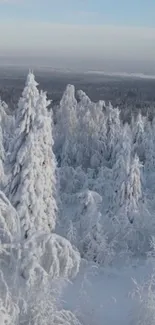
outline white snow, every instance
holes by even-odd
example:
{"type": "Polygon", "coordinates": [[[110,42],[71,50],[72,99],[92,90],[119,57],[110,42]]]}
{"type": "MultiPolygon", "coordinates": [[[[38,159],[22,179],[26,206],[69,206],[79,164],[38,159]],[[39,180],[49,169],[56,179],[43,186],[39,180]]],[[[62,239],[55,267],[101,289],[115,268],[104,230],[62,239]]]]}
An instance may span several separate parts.
{"type": "Polygon", "coordinates": [[[9,118],[7,113],[9,109],[4,102],[0,101],[0,182],[1,186],[0,197],[0,325],[131,325],[155,325],[155,181],[155,116],[151,122],[140,113],[136,117],[132,117],[130,124],[124,124],[120,117],[120,109],[103,100],[95,103],[81,90],[76,93],[74,85],[68,85],[59,104],[54,108],[46,93],[38,90],[34,74],[29,72],[23,93],[19,101],[15,115],[9,118]]]}
{"type": "Polygon", "coordinates": [[[136,297],[134,293],[136,289],[134,279],[140,285],[149,278],[152,270],[152,266],[142,259],[137,266],[137,261],[133,261],[133,266],[119,267],[105,267],[107,268],[98,267],[94,264],[83,261],[79,272],[75,280],[67,284],[62,294],[63,307],[67,308],[77,315],[83,325],[112,325],[116,324],[123,325],[137,325],[136,320],[138,317],[138,309],[134,308],[138,305],[136,297]]]}

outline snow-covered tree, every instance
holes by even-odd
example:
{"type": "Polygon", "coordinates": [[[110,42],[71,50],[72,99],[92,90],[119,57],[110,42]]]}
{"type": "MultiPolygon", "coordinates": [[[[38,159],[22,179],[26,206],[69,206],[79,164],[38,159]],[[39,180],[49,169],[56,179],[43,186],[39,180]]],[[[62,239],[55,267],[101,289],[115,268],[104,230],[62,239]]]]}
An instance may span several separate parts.
{"type": "Polygon", "coordinates": [[[9,144],[13,135],[15,119],[14,120],[14,115],[11,114],[7,105],[4,101],[1,100],[1,97],[0,99],[0,111],[1,125],[3,137],[3,144],[6,152],[7,151],[8,151],[9,144]]]}
{"type": "Polygon", "coordinates": [[[37,83],[33,74],[33,73],[29,72],[26,82],[25,87],[23,91],[22,96],[19,100],[18,105],[18,107],[16,111],[15,124],[15,133],[11,142],[8,150],[9,158],[9,162],[10,164],[14,164],[16,163],[16,159],[17,153],[24,142],[26,137],[29,133],[32,127],[36,111],[36,104],[39,96],[39,92],[37,88],[37,83]]]}
{"type": "MultiPolygon", "coordinates": [[[[77,238],[78,243],[79,241],[78,247],[80,251],[83,256],[87,256],[93,254],[93,249],[94,251],[94,255],[96,249],[91,247],[99,246],[98,245],[98,239],[96,235],[96,225],[99,224],[100,215],[99,206],[100,205],[102,200],[101,196],[96,193],[92,191],[83,191],[85,192],[81,192],[78,196],[80,204],[79,207],[79,213],[77,217],[77,220],[75,220],[76,224],[75,228],[76,228],[78,235],[79,233],[79,238],[77,238]],[[95,240],[95,245],[94,243],[95,240]]],[[[95,254],[94,256],[94,260],[96,258],[95,254]]]]}
{"type": "Polygon", "coordinates": [[[28,77],[23,95],[19,102],[19,117],[17,113],[17,121],[20,121],[18,128],[15,133],[9,157],[9,162],[12,168],[12,174],[7,189],[8,195],[13,205],[17,210],[20,217],[23,236],[27,237],[29,233],[31,233],[37,230],[43,230],[50,231],[54,229],[55,225],[55,215],[56,205],[54,196],[55,186],[55,158],[53,154],[52,147],[53,143],[51,131],[51,120],[48,115],[47,108],[49,104],[46,98],[46,94],[42,93],[39,96],[33,74],[29,73],[28,77]]]}
{"type": "Polygon", "coordinates": [[[71,241],[79,250],[82,256],[90,260],[93,260],[99,263],[104,263],[104,258],[106,254],[106,238],[105,234],[103,230],[101,219],[100,207],[102,200],[101,196],[97,193],[93,191],[85,190],[86,191],[81,191],[69,197],[69,195],[63,196],[63,199],[67,206],[65,211],[62,211],[62,215],[60,221],[62,223],[61,230],[71,241]],[[70,218],[66,220],[65,215],[70,213],[70,218]],[[70,209],[67,209],[68,205],[70,209]],[[102,258],[101,255],[101,250],[102,252],[102,258]]]}
{"type": "Polygon", "coordinates": [[[144,116],[143,118],[140,111],[133,126],[133,150],[134,154],[136,153],[139,157],[140,161],[144,162],[145,160],[144,140],[144,131],[146,120],[145,122],[144,116]]]}
{"type": "Polygon", "coordinates": [[[56,216],[57,207],[56,202],[56,161],[55,156],[53,152],[53,145],[52,122],[51,115],[47,109],[51,102],[48,100],[45,92],[41,92],[37,104],[36,111],[36,117],[34,123],[34,132],[35,148],[34,152],[38,165],[37,169],[38,171],[34,186],[36,190],[39,199],[38,206],[35,206],[36,212],[36,219],[40,224],[39,229],[44,229],[46,228],[52,230],[55,228],[56,216]]]}
{"type": "Polygon", "coordinates": [[[107,147],[106,151],[106,157],[110,164],[112,167],[115,162],[115,154],[116,156],[115,148],[120,139],[121,129],[120,112],[118,108],[113,108],[113,107],[110,102],[108,106],[106,106],[107,124],[107,128],[106,147],[107,147]]]}
{"type": "Polygon", "coordinates": [[[104,113],[103,109],[105,106],[105,102],[100,100],[99,102],[92,106],[91,113],[94,123],[93,134],[92,139],[92,143],[91,147],[92,149],[90,163],[91,168],[97,168],[101,166],[105,165],[106,155],[106,134],[107,130],[106,123],[106,117],[104,113]]]}
{"type": "Polygon", "coordinates": [[[36,105],[39,95],[36,82],[32,73],[29,73],[27,79],[25,87],[22,96],[19,101],[18,105],[18,109],[16,113],[15,132],[14,136],[10,144],[7,164],[10,169],[11,173],[10,177],[8,181],[6,192],[10,200],[19,213],[24,234],[25,235],[29,228],[31,223],[30,218],[30,210],[32,210],[31,205],[33,201],[32,190],[34,166],[33,163],[34,159],[33,150],[35,149],[34,136],[32,129],[35,117],[36,105]]]}
{"type": "Polygon", "coordinates": [[[123,129],[121,143],[118,144],[118,150],[116,146],[117,155],[116,156],[116,162],[113,168],[113,187],[114,189],[113,194],[112,207],[117,215],[122,211],[124,211],[124,213],[130,220],[131,215],[138,210],[139,202],[142,198],[141,173],[141,169],[142,165],[140,164],[138,156],[136,155],[132,159],[132,144],[131,131],[128,125],[126,124],[123,129]]]}
{"type": "Polygon", "coordinates": [[[142,199],[142,194],[141,177],[141,172],[140,172],[142,165],[140,164],[138,156],[135,156],[131,164],[130,174],[129,178],[129,182],[127,188],[128,192],[127,196],[129,200],[130,204],[131,207],[135,209],[137,208],[138,204],[140,199],[142,199]]]}
{"type": "Polygon", "coordinates": [[[114,254],[113,245],[110,243],[108,243],[108,238],[104,230],[103,221],[101,222],[102,215],[98,214],[97,216],[96,223],[93,225],[91,227],[88,231],[88,232],[84,240],[83,239],[84,245],[84,257],[89,260],[95,262],[99,265],[104,265],[108,264],[112,261],[114,254]]]}
{"type": "Polygon", "coordinates": [[[91,103],[90,108],[80,115],[79,114],[78,122],[77,131],[76,129],[77,134],[76,145],[75,144],[76,150],[76,166],[82,165],[84,169],[93,168],[98,168],[104,160],[104,153],[106,132],[104,115],[102,109],[102,105],[98,103],[97,104],[91,103]]]}
{"type": "Polygon", "coordinates": [[[19,218],[16,211],[11,204],[3,192],[0,191],[0,243],[5,244],[20,240],[20,227],[19,218]]]}
{"type": "Polygon", "coordinates": [[[54,234],[40,233],[38,233],[31,236],[28,240],[24,242],[22,259],[21,264],[21,273],[24,278],[28,281],[36,284],[38,280],[45,278],[49,275],[52,279],[60,277],[67,278],[72,278],[76,276],[79,270],[80,262],[80,256],[77,250],[74,249],[71,244],[68,240],[58,235],[54,234]]]}
{"type": "Polygon", "coordinates": [[[128,178],[130,172],[131,158],[132,139],[131,136],[132,136],[130,128],[128,124],[126,124],[123,129],[122,131],[122,135],[115,149],[116,151],[116,162],[113,167],[113,189],[112,193],[113,193],[111,205],[111,208],[114,209],[115,213],[121,208],[125,201],[125,189],[128,178]]]}
{"type": "Polygon", "coordinates": [[[57,123],[55,131],[56,132],[55,139],[55,144],[54,148],[59,164],[64,161],[64,164],[66,164],[68,160],[71,163],[73,159],[72,150],[72,145],[74,141],[74,135],[76,127],[77,120],[76,111],[77,102],[75,98],[75,87],[72,85],[67,85],[66,89],[63,94],[57,114],[57,123]]]}
{"type": "Polygon", "coordinates": [[[84,169],[86,169],[90,167],[90,165],[91,153],[93,149],[92,146],[92,139],[95,134],[94,133],[94,123],[91,114],[90,110],[87,110],[84,115],[82,115],[79,121],[78,125],[77,134],[76,153],[76,162],[78,166],[81,165],[82,165],[84,169]]]}
{"type": "Polygon", "coordinates": [[[74,86],[69,84],[69,86],[68,84],[60,102],[60,109],[62,121],[61,120],[65,134],[67,135],[69,131],[71,131],[74,127],[75,123],[76,111],[77,102],[75,96],[75,88],[74,86]]]}
{"type": "Polygon", "coordinates": [[[80,90],[77,91],[77,96],[79,101],[77,105],[77,116],[80,117],[81,117],[82,113],[84,115],[87,110],[89,110],[89,109],[91,105],[91,101],[90,99],[84,91],[80,90]]]}
{"type": "Polygon", "coordinates": [[[122,209],[127,216],[130,222],[133,222],[134,218],[134,214],[138,213],[140,210],[139,211],[140,206],[140,202],[142,202],[143,195],[142,191],[141,178],[141,169],[142,165],[140,164],[138,156],[137,155],[132,159],[131,164],[130,171],[127,180],[123,184],[123,192],[122,209]]]}
{"type": "Polygon", "coordinates": [[[148,172],[149,174],[155,171],[155,144],[154,139],[155,141],[154,133],[152,125],[149,121],[147,121],[145,131],[144,143],[145,153],[145,159],[144,170],[147,176],[148,172]]]}
{"type": "MultiPolygon", "coordinates": [[[[84,188],[85,187],[85,183],[87,183],[87,176],[86,174],[81,167],[74,168],[72,167],[67,166],[59,168],[58,172],[59,176],[60,187],[60,191],[62,195],[62,197],[64,193],[70,195],[78,192],[84,188]]],[[[86,185],[87,187],[87,184],[86,185]]]]}

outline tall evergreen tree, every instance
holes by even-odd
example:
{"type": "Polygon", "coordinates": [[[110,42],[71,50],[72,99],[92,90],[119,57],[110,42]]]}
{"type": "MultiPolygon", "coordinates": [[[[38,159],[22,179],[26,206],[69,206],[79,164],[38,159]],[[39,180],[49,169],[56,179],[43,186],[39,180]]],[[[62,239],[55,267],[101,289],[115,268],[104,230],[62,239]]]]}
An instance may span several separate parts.
{"type": "Polygon", "coordinates": [[[109,104],[106,108],[107,120],[107,138],[106,136],[107,145],[106,143],[107,149],[107,153],[106,155],[109,162],[110,166],[114,166],[113,165],[115,161],[115,148],[119,141],[121,132],[121,125],[120,116],[120,112],[118,108],[113,108],[113,107],[110,102],[109,104]]]}
{"type": "Polygon", "coordinates": [[[16,208],[20,218],[21,223],[22,235],[26,237],[37,230],[52,231],[55,225],[55,214],[56,204],[52,194],[55,188],[55,159],[52,150],[53,143],[51,133],[51,120],[48,116],[47,109],[49,103],[46,98],[46,94],[42,93],[39,95],[37,88],[37,84],[32,73],[29,73],[23,95],[19,102],[16,123],[19,127],[15,131],[15,135],[10,147],[9,164],[10,162],[12,174],[7,189],[8,196],[14,207],[16,208]]]}
{"type": "Polygon", "coordinates": [[[57,155],[57,159],[59,164],[68,164],[72,162],[73,160],[73,155],[72,151],[74,140],[74,136],[77,123],[77,119],[76,112],[77,102],[75,96],[75,87],[72,85],[67,85],[66,89],[62,97],[57,115],[57,121],[55,141],[55,151],[57,155]]]}
{"type": "Polygon", "coordinates": [[[115,149],[116,153],[116,162],[113,167],[113,192],[112,209],[114,209],[116,213],[123,205],[125,201],[125,189],[127,181],[129,176],[131,163],[131,156],[132,140],[131,136],[132,136],[130,128],[128,124],[125,124],[121,134],[122,134],[120,141],[117,145],[115,149]]]}
{"type": "Polygon", "coordinates": [[[35,80],[34,74],[30,72],[29,72],[23,92],[21,97],[19,100],[18,105],[15,116],[15,133],[11,142],[8,150],[9,152],[9,163],[11,164],[15,164],[16,160],[17,153],[24,142],[32,127],[35,115],[36,104],[39,97],[39,92],[37,88],[37,83],[35,80]]]}
{"type": "Polygon", "coordinates": [[[133,129],[133,152],[138,155],[140,160],[143,162],[145,161],[145,157],[144,140],[144,136],[145,126],[146,120],[145,122],[144,116],[143,118],[140,111],[139,113],[134,124],[133,129]]]}
{"type": "MultiPolygon", "coordinates": [[[[51,231],[55,228],[56,215],[57,207],[55,199],[56,197],[56,161],[55,156],[52,149],[54,144],[52,130],[52,124],[51,115],[48,111],[48,107],[52,101],[47,100],[46,93],[41,91],[37,104],[37,108],[36,117],[34,125],[35,149],[35,154],[37,158],[38,162],[38,179],[36,179],[37,185],[37,190],[41,195],[40,199],[40,203],[38,207],[38,215],[40,215],[40,222],[42,222],[41,228],[48,230],[48,226],[51,231]]],[[[38,220],[37,216],[36,212],[36,220],[38,220]]]]}
{"type": "Polygon", "coordinates": [[[151,172],[151,173],[155,171],[155,151],[154,134],[152,124],[148,121],[147,120],[145,131],[144,142],[145,154],[145,158],[144,171],[147,178],[147,174],[151,172]]]}

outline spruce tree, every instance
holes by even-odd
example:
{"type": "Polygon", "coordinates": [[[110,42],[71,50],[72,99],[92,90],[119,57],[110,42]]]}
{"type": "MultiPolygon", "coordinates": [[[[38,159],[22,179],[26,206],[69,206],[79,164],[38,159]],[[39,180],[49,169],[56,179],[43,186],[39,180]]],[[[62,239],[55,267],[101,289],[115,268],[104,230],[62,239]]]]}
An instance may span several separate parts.
{"type": "Polygon", "coordinates": [[[45,231],[49,232],[53,230],[55,226],[55,215],[56,207],[55,198],[53,197],[55,189],[55,158],[52,149],[53,142],[51,132],[51,121],[50,116],[48,116],[47,108],[49,104],[44,93],[39,94],[33,73],[29,73],[24,91],[18,105],[18,111],[16,117],[16,124],[18,127],[15,131],[15,135],[11,144],[10,148],[9,163],[11,167],[11,176],[7,188],[7,192],[10,200],[15,208],[16,208],[20,218],[22,234],[25,238],[36,231],[45,231]]]}

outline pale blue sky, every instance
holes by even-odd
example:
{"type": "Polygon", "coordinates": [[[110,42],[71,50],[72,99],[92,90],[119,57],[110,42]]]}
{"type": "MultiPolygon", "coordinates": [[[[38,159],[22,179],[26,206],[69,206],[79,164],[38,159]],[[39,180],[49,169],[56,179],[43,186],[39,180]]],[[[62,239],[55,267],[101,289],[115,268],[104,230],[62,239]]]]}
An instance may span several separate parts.
{"type": "Polygon", "coordinates": [[[14,19],[34,20],[54,23],[97,24],[110,24],[136,26],[142,26],[155,27],[155,0],[0,0],[0,19],[3,20],[14,19]]]}
{"type": "Polygon", "coordinates": [[[90,62],[89,67],[100,69],[104,69],[106,65],[115,70],[120,69],[122,62],[122,69],[129,69],[129,67],[137,67],[137,71],[148,71],[155,70],[155,0],[0,0],[0,56],[5,55],[15,55],[30,57],[30,56],[43,58],[48,57],[53,63],[57,58],[57,65],[65,61],[68,68],[73,60],[77,66],[83,66],[85,62],[90,62]]]}

